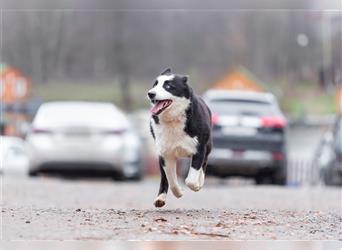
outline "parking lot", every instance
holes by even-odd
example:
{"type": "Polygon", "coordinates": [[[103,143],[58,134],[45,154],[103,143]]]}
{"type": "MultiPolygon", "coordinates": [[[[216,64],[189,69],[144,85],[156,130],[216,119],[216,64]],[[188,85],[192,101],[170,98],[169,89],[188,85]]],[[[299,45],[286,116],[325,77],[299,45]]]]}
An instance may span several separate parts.
{"type": "Polygon", "coordinates": [[[176,199],[169,193],[166,207],[158,210],[152,206],[158,187],[158,179],[149,178],[141,182],[115,182],[108,180],[88,179],[72,180],[46,177],[17,179],[7,177],[2,180],[2,239],[7,240],[116,240],[140,239],[151,240],[192,240],[196,239],[209,240],[248,240],[326,240],[341,239],[341,192],[340,188],[312,187],[289,188],[270,186],[255,186],[240,180],[221,181],[209,177],[203,191],[195,193],[187,189],[182,199],[176,199]]]}
{"type": "MultiPolygon", "coordinates": [[[[178,200],[169,192],[166,206],[161,209],[154,208],[153,203],[159,187],[159,175],[146,175],[143,181],[135,182],[114,181],[110,178],[86,178],[78,176],[56,176],[43,174],[37,177],[28,177],[25,169],[6,172],[2,175],[2,236],[4,240],[76,240],[80,239],[95,240],[139,239],[152,240],[192,240],[196,239],[207,240],[329,240],[341,239],[341,206],[342,196],[340,187],[329,187],[320,182],[314,184],[309,177],[311,169],[307,169],[308,164],[297,165],[291,161],[289,165],[290,174],[287,186],[263,185],[255,186],[253,179],[233,178],[224,179],[208,177],[204,189],[197,193],[192,192],[181,182],[186,194],[178,200]]],[[[322,126],[292,128],[289,132],[289,158],[301,160],[310,164],[316,146],[321,138],[322,126]]]]}

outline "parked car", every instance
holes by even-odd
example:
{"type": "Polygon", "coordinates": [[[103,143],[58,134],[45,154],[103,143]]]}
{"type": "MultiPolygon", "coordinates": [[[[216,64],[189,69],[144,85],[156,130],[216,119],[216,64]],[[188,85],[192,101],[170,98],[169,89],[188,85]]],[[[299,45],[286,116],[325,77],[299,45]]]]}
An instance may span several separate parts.
{"type": "Polygon", "coordinates": [[[51,171],[76,171],[83,170],[108,172],[109,175],[116,179],[128,178],[129,179],[140,179],[142,176],[141,151],[141,143],[139,138],[133,130],[131,125],[125,114],[111,103],[89,102],[52,102],[41,105],[33,121],[31,131],[27,136],[27,140],[30,163],[29,176],[35,176],[42,172],[51,171]]]}
{"type": "Polygon", "coordinates": [[[8,136],[1,136],[0,139],[1,144],[0,153],[0,161],[2,164],[0,171],[4,174],[27,174],[28,167],[29,163],[28,157],[25,148],[25,142],[21,138],[8,136]]]}
{"type": "Polygon", "coordinates": [[[286,129],[286,120],[278,105],[276,98],[271,93],[264,93],[241,91],[210,90],[204,94],[204,99],[208,104],[212,112],[212,116],[213,128],[212,132],[213,138],[213,150],[209,156],[207,173],[222,177],[234,176],[251,177],[255,178],[257,184],[269,183],[282,185],[286,184],[287,168],[286,129]]]}
{"type": "Polygon", "coordinates": [[[327,185],[342,185],[342,117],[338,117],[332,129],[326,132],[320,144],[316,155],[317,159],[313,159],[320,171],[323,182],[327,185]]]}

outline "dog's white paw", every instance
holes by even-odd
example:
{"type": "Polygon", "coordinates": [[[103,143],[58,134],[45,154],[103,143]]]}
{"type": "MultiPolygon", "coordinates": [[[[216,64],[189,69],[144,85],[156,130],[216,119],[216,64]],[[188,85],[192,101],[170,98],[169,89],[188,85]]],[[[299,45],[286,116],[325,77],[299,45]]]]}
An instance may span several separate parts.
{"type": "Polygon", "coordinates": [[[165,205],[166,201],[166,195],[165,193],[161,193],[155,200],[154,202],[154,206],[157,207],[163,207],[165,205]]]}
{"type": "Polygon", "coordinates": [[[200,182],[198,180],[196,181],[186,179],[185,182],[188,187],[192,190],[196,192],[200,190],[201,189],[200,182]]]}
{"type": "MultiPolygon", "coordinates": [[[[202,186],[201,183],[201,170],[197,170],[191,167],[190,168],[189,173],[185,181],[185,184],[192,190],[196,192],[200,190],[203,185],[202,186]]],[[[204,179],[203,182],[202,184],[204,183],[204,179]]]]}
{"type": "Polygon", "coordinates": [[[205,175],[203,169],[201,169],[200,172],[199,181],[199,185],[201,189],[204,185],[205,179],[205,175]]]}
{"type": "Polygon", "coordinates": [[[171,187],[171,190],[175,197],[179,198],[183,196],[183,192],[181,188],[176,186],[177,187],[171,187]]]}

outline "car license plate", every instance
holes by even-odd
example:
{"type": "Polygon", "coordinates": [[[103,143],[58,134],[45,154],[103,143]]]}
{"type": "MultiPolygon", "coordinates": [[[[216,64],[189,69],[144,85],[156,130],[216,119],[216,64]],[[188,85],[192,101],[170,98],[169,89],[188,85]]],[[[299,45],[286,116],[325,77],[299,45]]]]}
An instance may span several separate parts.
{"type": "Polygon", "coordinates": [[[224,127],[222,130],[222,132],[226,135],[246,136],[252,136],[256,134],[257,132],[255,128],[241,127],[224,127]]]}

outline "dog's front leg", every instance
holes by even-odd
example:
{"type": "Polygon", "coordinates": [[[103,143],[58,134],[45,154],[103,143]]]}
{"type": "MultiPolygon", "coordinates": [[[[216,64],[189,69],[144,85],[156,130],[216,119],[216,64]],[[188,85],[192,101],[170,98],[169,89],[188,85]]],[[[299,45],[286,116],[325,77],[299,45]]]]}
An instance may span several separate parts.
{"type": "Polygon", "coordinates": [[[161,175],[161,179],[160,186],[157,198],[156,199],[154,202],[155,207],[162,207],[165,205],[167,193],[168,191],[168,181],[165,172],[164,167],[165,169],[165,161],[163,157],[161,156],[159,156],[159,164],[161,175]]]}
{"type": "Polygon", "coordinates": [[[177,198],[180,198],[183,194],[183,192],[178,182],[177,173],[177,162],[176,158],[168,156],[166,157],[165,158],[165,166],[164,170],[169,184],[172,192],[177,198]]]}
{"type": "Polygon", "coordinates": [[[196,154],[192,156],[192,159],[187,178],[186,178],[185,182],[188,187],[192,190],[197,192],[198,191],[203,187],[205,175],[203,168],[205,162],[205,158],[206,152],[205,148],[201,146],[199,146],[196,154]]]}

